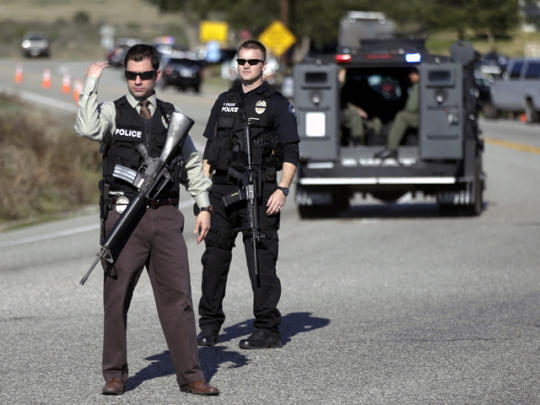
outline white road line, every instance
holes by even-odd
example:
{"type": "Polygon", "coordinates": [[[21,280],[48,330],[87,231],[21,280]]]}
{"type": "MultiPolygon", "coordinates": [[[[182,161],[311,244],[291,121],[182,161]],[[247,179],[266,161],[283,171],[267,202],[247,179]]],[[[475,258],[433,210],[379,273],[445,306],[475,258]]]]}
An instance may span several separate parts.
{"type": "MultiPolygon", "coordinates": [[[[93,224],[70,229],[63,230],[46,234],[33,236],[25,238],[9,241],[0,242],[0,248],[12,247],[25,244],[64,237],[86,232],[94,231],[99,229],[99,224],[93,224]]],[[[188,207],[193,205],[193,201],[183,201],[179,206],[180,209],[188,207]]]]}
{"type": "Polygon", "coordinates": [[[28,91],[22,90],[14,90],[13,88],[2,86],[0,86],[0,92],[4,94],[16,96],[27,101],[42,104],[51,107],[59,109],[64,111],[76,113],[78,107],[76,103],[74,102],[69,103],[50,97],[28,91]]]}

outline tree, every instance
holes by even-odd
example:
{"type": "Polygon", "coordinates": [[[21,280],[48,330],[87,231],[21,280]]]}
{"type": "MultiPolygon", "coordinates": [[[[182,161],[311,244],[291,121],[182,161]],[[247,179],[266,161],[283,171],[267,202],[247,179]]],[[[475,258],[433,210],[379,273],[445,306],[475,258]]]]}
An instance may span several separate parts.
{"type": "Polygon", "coordinates": [[[470,0],[469,9],[470,12],[468,22],[469,27],[479,34],[485,33],[492,48],[494,48],[496,36],[506,36],[510,30],[516,27],[520,23],[519,5],[518,0],[507,0],[503,1],[495,0],[470,0]]]}
{"type": "Polygon", "coordinates": [[[280,11],[281,1],[288,3],[289,9],[289,27],[297,38],[308,37],[313,41],[326,45],[336,43],[339,30],[339,20],[350,10],[372,11],[382,11],[399,24],[416,26],[416,31],[426,33],[443,29],[456,31],[460,39],[464,39],[467,31],[472,30],[477,33],[485,33],[491,41],[497,36],[505,34],[519,23],[519,0],[379,0],[375,3],[371,0],[281,0],[266,1],[238,0],[233,2],[221,0],[145,0],[158,6],[162,12],[181,11],[192,17],[192,22],[211,17],[217,13],[236,30],[248,29],[256,36],[274,20],[280,19],[280,11]]]}

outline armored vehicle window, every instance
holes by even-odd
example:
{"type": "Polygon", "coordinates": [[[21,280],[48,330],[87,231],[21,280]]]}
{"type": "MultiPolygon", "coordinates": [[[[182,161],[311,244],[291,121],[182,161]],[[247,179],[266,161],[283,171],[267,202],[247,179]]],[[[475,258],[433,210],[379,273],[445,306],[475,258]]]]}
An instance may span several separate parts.
{"type": "Polygon", "coordinates": [[[521,75],[521,73],[523,66],[523,62],[519,61],[521,62],[515,62],[512,66],[509,77],[511,78],[509,79],[519,79],[521,75]]]}
{"type": "Polygon", "coordinates": [[[540,78],[540,62],[529,62],[527,68],[526,67],[525,78],[528,79],[536,79],[540,78]]]}
{"type": "Polygon", "coordinates": [[[317,83],[326,82],[327,80],[327,73],[325,72],[306,72],[305,77],[305,82],[310,83],[317,83]]]}
{"type": "Polygon", "coordinates": [[[448,85],[452,84],[452,76],[450,71],[448,70],[430,70],[428,74],[428,81],[430,84],[439,85],[447,84],[448,85]]]}

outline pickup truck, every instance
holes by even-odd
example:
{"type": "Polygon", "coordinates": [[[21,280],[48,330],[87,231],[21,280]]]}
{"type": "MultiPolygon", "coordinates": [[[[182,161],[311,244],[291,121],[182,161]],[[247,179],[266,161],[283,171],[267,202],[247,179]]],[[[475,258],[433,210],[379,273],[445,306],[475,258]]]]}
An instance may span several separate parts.
{"type": "Polygon", "coordinates": [[[504,112],[525,113],[526,121],[530,123],[537,122],[540,116],[540,59],[522,58],[516,58],[509,61],[507,68],[502,77],[494,82],[491,87],[491,102],[498,112],[504,112]]]}

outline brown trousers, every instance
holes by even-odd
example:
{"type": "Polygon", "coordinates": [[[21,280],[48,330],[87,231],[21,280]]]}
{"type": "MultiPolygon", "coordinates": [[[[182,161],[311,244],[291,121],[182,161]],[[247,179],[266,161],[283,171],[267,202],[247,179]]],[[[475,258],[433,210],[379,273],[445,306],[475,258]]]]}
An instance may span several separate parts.
{"type": "MultiPolygon", "coordinates": [[[[155,209],[149,208],[131,236],[115,263],[105,268],[104,283],[104,335],[102,368],[104,379],[119,378],[125,382],[128,378],[127,351],[126,342],[127,314],[136,284],[145,265],[150,279],[159,317],[176,372],[179,383],[183,384],[203,380],[204,376],[200,366],[196,339],[195,322],[191,293],[187,248],[182,233],[185,219],[177,207],[169,205],[155,209]]],[[[113,208],[106,219],[106,233],[110,232],[119,216],[113,208]]]]}

